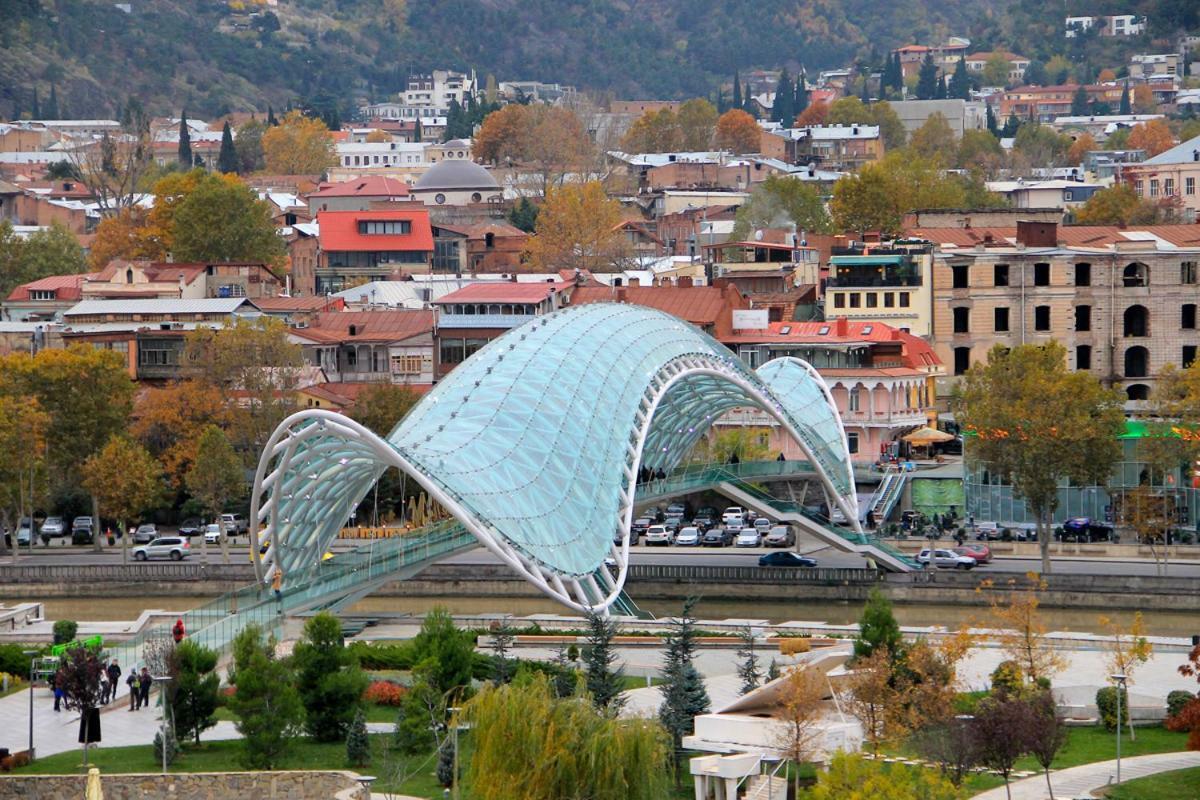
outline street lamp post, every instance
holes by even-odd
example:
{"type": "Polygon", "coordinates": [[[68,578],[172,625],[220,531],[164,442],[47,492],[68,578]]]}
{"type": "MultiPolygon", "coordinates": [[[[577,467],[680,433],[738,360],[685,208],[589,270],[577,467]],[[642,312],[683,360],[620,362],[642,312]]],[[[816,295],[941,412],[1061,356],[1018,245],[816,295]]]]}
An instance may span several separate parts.
{"type": "Polygon", "coordinates": [[[1121,784],[1121,738],[1122,716],[1122,695],[1124,691],[1127,679],[1126,674],[1114,674],[1109,677],[1117,684],[1117,713],[1116,726],[1117,730],[1116,745],[1116,783],[1121,784]]]}
{"type": "Polygon", "coordinates": [[[152,682],[159,685],[160,689],[161,720],[160,731],[163,775],[167,774],[168,760],[168,749],[167,724],[168,706],[166,694],[166,686],[171,680],[171,676],[152,676],[152,682]]]}
{"type": "Polygon", "coordinates": [[[35,650],[25,650],[21,652],[30,659],[29,690],[29,729],[28,752],[31,761],[34,757],[34,684],[36,672],[36,658],[39,651],[35,650]]]}

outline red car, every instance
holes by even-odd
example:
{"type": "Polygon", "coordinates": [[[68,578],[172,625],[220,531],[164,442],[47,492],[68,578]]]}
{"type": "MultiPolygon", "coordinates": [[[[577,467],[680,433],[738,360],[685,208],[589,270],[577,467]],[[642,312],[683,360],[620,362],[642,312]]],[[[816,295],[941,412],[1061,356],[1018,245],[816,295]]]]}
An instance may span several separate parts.
{"type": "Polygon", "coordinates": [[[967,543],[954,549],[956,553],[974,558],[978,564],[988,564],[992,559],[992,555],[990,549],[987,545],[980,543],[967,543]]]}

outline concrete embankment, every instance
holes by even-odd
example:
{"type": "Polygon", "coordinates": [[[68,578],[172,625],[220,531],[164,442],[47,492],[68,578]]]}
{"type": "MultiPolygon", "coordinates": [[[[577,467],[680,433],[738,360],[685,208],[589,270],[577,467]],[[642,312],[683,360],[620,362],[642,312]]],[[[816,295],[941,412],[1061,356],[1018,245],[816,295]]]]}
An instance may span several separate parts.
{"type": "MultiPolygon", "coordinates": [[[[1023,576],[993,572],[946,572],[888,575],[881,580],[866,570],[767,570],[756,567],[633,565],[627,582],[631,595],[640,599],[675,600],[698,594],[708,599],[785,602],[798,601],[862,602],[873,585],[879,585],[890,598],[899,603],[983,606],[998,592],[1009,589],[1009,581],[1024,582],[1023,576]]],[[[0,570],[0,600],[41,600],[59,598],[142,596],[148,597],[215,596],[253,581],[249,565],[207,565],[191,563],[78,566],[21,565],[0,570]]],[[[1200,611],[1200,577],[1056,574],[1045,576],[1046,588],[1039,596],[1043,607],[1200,611]]],[[[502,565],[438,564],[409,580],[386,585],[374,596],[415,597],[540,597],[536,590],[502,565]]]]}

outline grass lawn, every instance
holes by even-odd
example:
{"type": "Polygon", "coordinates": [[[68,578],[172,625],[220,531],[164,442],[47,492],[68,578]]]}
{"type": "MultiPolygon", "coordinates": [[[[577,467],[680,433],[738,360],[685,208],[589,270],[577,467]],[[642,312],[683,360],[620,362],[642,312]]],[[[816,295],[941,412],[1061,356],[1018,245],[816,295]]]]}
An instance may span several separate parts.
{"type": "MultiPolygon", "coordinates": [[[[442,790],[435,777],[436,757],[430,754],[407,757],[389,749],[390,734],[371,735],[373,758],[370,766],[357,771],[378,776],[376,791],[395,791],[423,798],[442,798],[442,790]],[[398,780],[399,775],[411,773],[406,779],[398,780]]],[[[213,772],[240,771],[241,741],[225,740],[186,746],[169,769],[173,772],[213,772]]],[[[156,773],[161,771],[161,763],[156,760],[151,745],[93,749],[89,754],[89,764],[100,768],[102,773],[156,773]]],[[[341,743],[319,744],[300,738],[279,769],[347,769],[345,745],[341,743]]],[[[20,774],[59,774],[84,773],[80,751],[74,750],[37,760],[28,766],[13,771],[20,774]]]]}
{"type": "Polygon", "coordinates": [[[1111,800],[1179,800],[1200,797],[1200,768],[1193,768],[1160,774],[1130,781],[1107,789],[1103,796],[1111,800]]]}
{"type": "MultiPolygon", "coordinates": [[[[373,722],[394,723],[398,717],[399,707],[374,704],[364,704],[365,718],[367,722],[373,722]]],[[[214,716],[217,720],[236,722],[238,717],[226,707],[222,706],[217,709],[214,716]]]]}
{"type": "Polygon", "coordinates": [[[650,678],[648,684],[646,676],[638,676],[622,675],[623,683],[622,690],[626,691],[634,689],[645,688],[648,686],[660,686],[663,682],[663,678],[655,677],[650,678]]]}

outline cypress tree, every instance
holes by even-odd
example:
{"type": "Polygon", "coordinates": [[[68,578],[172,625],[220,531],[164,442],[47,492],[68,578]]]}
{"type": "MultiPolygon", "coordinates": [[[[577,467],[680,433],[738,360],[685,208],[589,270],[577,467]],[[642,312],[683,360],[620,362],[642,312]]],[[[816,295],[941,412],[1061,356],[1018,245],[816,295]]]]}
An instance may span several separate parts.
{"type": "Polygon", "coordinates": [[[1125,82],[1120,100],[1119,111],[1118,113],[1122,115],[1129,115],[1131,112],[1131,102],[1128,82],[1125,82]]]}
{"type": "Polygon", "coordinates": [[[269,104],[268,108],[267,125],[270,127],[274,127],[278,125],[278,122],[273,112],[273,107],[269,104]]]}
{"type": "Polygon", "coordinates": [[[1071,107],[1071,114],[1074,116],[1083,116],[1088,114],[1090,105],[1086,90],[1081,84],[1073,95],[1071,107]]]}
{"type": "Polygon", "coordinates": [[[935,99],[947,99],[948,95],[948,89],[944,75],[939,78],[936,91],[935,92],[935,99]]]}
{"type": "Polygon", "coordinates": [[[854,641],[854,658],[867,658],[880,648],[886,649],[894,660],[898,656],[903,641],[899,626],[894,616],[891,601],[887,599],[877,587],[872,587],[859,622],[859,637],[854,641]]]}
{"type": "Polygon", "coordinates": [[[59,119],[59,106],[56,91],[56,87],[52,82],[50,95],[45,113],[45,118],[51,120],[59,119]]]}
{"type": "Polygon", "coordinates": [[[740,661],[737,670],[737,674],[741,681],[740,693],[745,694],[758,687],[762,673],[759,668],[755,653],[753,629],[746,627],[739,635],[741,646],[736,654],[740,661]]]}
{"type": "Polygon", "coordinates": [[[960,56],[959,62],[956,66],[949,85],[948,96],[954,98],[967,100],[970,96],[970,80],[965,62],[965,58],[960,56]]]}
{"type": "Polygon", "coordinates": [[[938,81],[937,68],[932,58],[931,54],[927,52],[920,68],[919,77],[917,88],[917,95],[919,99],[933,99],[937,92],[938,81]]]}
{"type": "Polygon", "coordinates": [[[370,743],[365,723],[365,717],[361,708],[356,711],[348,730],[346,741],[347,761],[351,767],[363,767],[369,765],[371,754],[370,743]]]}
{"type": "Polygon", "coordinates": [[[792,83],[785,67],[781,73],[772,107],[771,120],[787,125],[794,116],[791,112],[793,103],[792,98],[792,83]]]}
{"type": "Polygon", "coordinates": [[[797,116],[805,111],[809,105],[809,94],[806,83],[806,76],[802,70],[794,94],[793,112],[797,116]]]}
{"type": "Polygon", "coordinates": [[[420,143],[422,140],[422,131],[421,120],[419,116],[417,116],[414,123],[414,128],[413,139],[414,143],[420,143]]]}
{"type": "Polygon", "coordinates": [[[190,133],[187,125],[186,110],[184,110],[181,116],[179,132],[178,153],[178,160],[181,166],[186,170],[192,168],[193,163],[193,159],[190,141],[190,133]]]}
{"type": "Polygon", "coordinates": [[[233,140],[230,124],[226,121],[223,127],[221,144],[218,159],[218,170],[223,173],[234,173],[238,172],[239,162],[233,140]]]}
{"type": "MultiPolygon", "coordinates": [[[[667,635],[663,674],[664,684],[661,690],[664,700],[659,712],[660,720],[672,737],[676,755],[680,753],[682,738],[691,730],[694,717],[709,712],[710,701],[702,680],[693,663],[696,646],[695,622],[692,611],[696,599],[690,597],[684,604],[681,615],[671,622],[671,633],[667,635]]],[[[677,758],[676,778],[678,782],[679,772],[677,758]]]]}
{"type": "Polygon", "coordinates": [[[996,117],[992,106],[990,103],[986,105],[986,121],[987,129],[995,136],[999,136],[999,129],[996,117]]]}
{"type": "Polygon", "coordinates": [[[738,73],[735,71],[733,86],[732,105],[733,108],[742,108],[743,102],[741,87],[738,73]]]}
{"type": "Polygon", "coordinates": [[[41,114],[37,87],[35,85],[33,92],[31,118],[36,120],[41,119],[41,114]]]}
{"type": "Polygon", "coordinates": [[[893,53],[892,87],[897,93],[901,92],[904,86],[904,82],[903,69],[899,52],[893,53]]]}
{"type": "Polygon", "coordinates": [[[614,669],[613,665],[618,658],[613,648],[613,640],[618,630],[617,623],[610,618],[602,617],[594,613],[589,613],[587,617],[588,628],[587,643],[583,656],[586,685],[593,702],[597,707],[615,714],[624,703],[620,695],[622,690],[624,673],[623,667],[614,669]]]}

